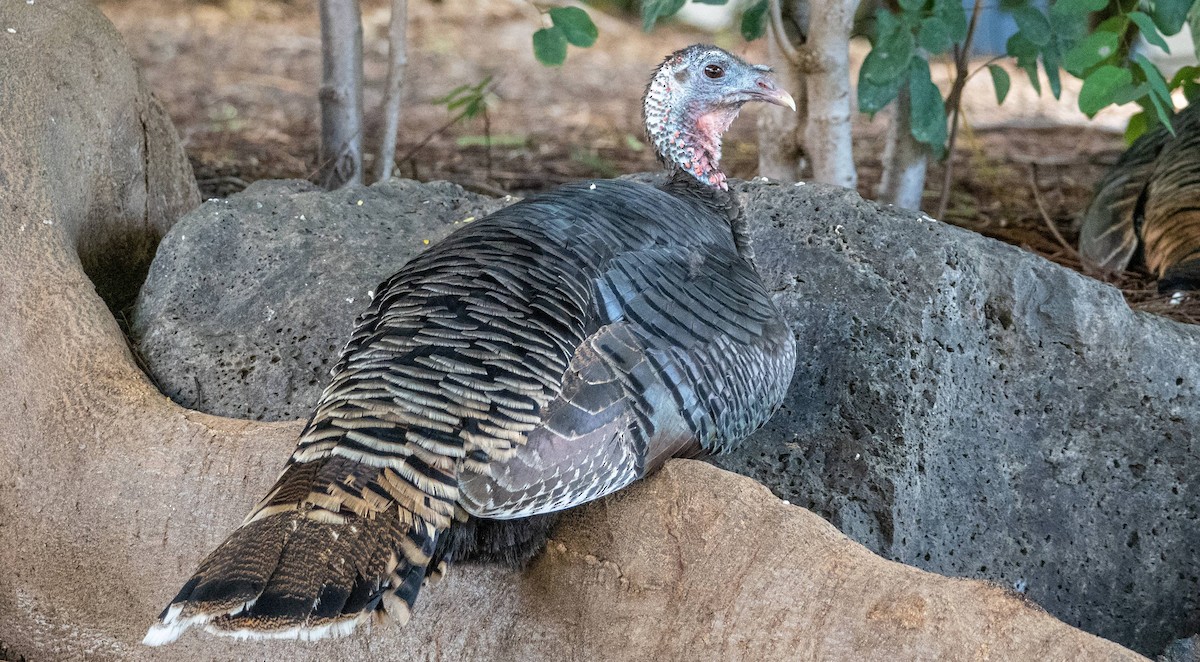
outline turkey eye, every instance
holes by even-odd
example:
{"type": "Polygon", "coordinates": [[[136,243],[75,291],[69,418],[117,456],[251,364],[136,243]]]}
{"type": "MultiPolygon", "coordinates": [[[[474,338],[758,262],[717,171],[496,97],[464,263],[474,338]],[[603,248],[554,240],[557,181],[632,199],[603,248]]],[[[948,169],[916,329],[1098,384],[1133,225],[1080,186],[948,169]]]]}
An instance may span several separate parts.
{"type": "Polygon", "coordinates": [[[704,72],[707,77],[714,79],[720,78],[724,76],[724,69],[718,65],[711,64],[704,67],[704,72]]]}

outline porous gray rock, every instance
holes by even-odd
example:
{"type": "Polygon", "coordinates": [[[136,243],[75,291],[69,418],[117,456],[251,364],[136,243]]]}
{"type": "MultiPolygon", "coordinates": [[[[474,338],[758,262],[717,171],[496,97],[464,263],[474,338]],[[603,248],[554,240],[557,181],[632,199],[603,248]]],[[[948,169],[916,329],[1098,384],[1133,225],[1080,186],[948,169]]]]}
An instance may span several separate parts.
{"type": "MultiPolygon", "coordinates": [[[[759,479],[779,496],[820,513],[858,541],[886,557],[945,574],[983,578],[1025,591],[1027,596],[1064,621],[1147,653],[1158,653],[1170,641],[1200,629],[1197,599],[1200,488],[1190,480],[1200,449],[1196,438],[1199,329],[1129,310],[1118,291],[1017,249],[920,215],[878,208],[849,191],[816,185],[787,186],[742,183],[761,270],[798,336],[799,362],[788,400],[771,423],[718,465],[759,479]]],[[[195,341],[259,327],[268,346],[275,329],[238,316],[287,302],[298,285],[225,265],[205,269],[204,257],[213,251],[196,247],[193,260],[154,270],[140,310],[157,310],[188,340],[168,361],[191,360],[202,392],[229,389],[228,371],[197,369],[246,359],[246,354],[195,341]],[[152,279],[211,281],[225,271],[240,273],[241,308],[228,310],[220,298],[152,302],[152,293],[178,290],[152,279]],[[203,337],[183,328],[184,317],[224,318],[203,337]],[[218,307],[192,309],[199,301],[218,307]]],[[[362,261],[367,278],[354,274],[364,246],[387,246],[394,238],[392,226],[339,227],[336,214],[321,215],[326,240],[297,243],[291,258],[302,264],[342,264],[346,282],[308,279],[305,302],[274,309],[306,324],[303,341],[316,356],[329,357],[360,307],[343,305],[347,296],[384,276],[379,262],[362,261]]],[[[317,373],[312,366],[282,357],[278,363],[256,363],[263,383],[308,383],[317,373]]],[[[254,403],[264,417],[307,415],[296,403],[259,390],[254,403]]],[[[416,200],[463,194],[444,185],[402,185],[416,200]]],[[[276,223],[284,237],[256,239],[268,248],[286,244],[296,231],[276,223]]],[[[139,316],[137,327],[155,333],[160,321],[139,316]]],[[[245,259],[257,265],[260,259],[247,241],[245,259]]],[[[175,231],[194,225],[195,214],[175,231]]]]}
{"type": "Polygon", "coordinates": [[[1157,662],[1200,662],[1200,635],[1178,640],[1169,645],[1162,655],[1156,658],[1157,662]]]}
{"type": "Polygon", "coordinates": [[[760,269],[797,333],[798,366],[786,404],[766,427],[718,465],[760,479],[779,496],[822,514],[853,538],[886,557],[943,574],[983,578],[1023,590],[1029,598],[1067,622],[1146,653],[1159,653],[1169,641],[1200,631],[1200,484],[1192,479],[1200,463],[1200,404],[1195,397],[1200,378],[1200,328],[1129,310],[1117,290],[1013,247],[909,212],[882,210],[851,192],[821,187],[752,185],[748,206],[760,269]]]}
{"type": "Polygon", "coordinates": [[[154,380],[163,392],[182,405],[218,415],[259,420],[284,420],[307,417],[329,378],[329,370],[376,287],[420,251],[462,225],[502,207],[504,203],[443,182],[424,185],[408,180],[394,180],[368,187],[354,186],[327,193],[306,181],[263,181],[230,198],[209,200],[179,221],[178,228],[163,240],[134,312],[133,331],[154,380]]]}

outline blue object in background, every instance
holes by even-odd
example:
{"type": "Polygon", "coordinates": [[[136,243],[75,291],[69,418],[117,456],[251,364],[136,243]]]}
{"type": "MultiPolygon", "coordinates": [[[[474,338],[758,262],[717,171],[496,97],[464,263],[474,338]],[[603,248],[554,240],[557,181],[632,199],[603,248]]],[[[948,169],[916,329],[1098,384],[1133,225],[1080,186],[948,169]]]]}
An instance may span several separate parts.
{"type": "MultiPolygon", "coordinates": [[[[981,10],[974,37],[972,50],[974,55],[985,56],[1005,55],[1007,40],[1017,32],[1017,26],[1009,13],[1000,10],[998,0],[985,0],[981,10]]],[[[961,0],[968,19],[974,7],[974,0],[961,0]]],[[[1032,4],[1042,10],[1046,10],[1046,0],[1036,0],[1032,4]]]]}

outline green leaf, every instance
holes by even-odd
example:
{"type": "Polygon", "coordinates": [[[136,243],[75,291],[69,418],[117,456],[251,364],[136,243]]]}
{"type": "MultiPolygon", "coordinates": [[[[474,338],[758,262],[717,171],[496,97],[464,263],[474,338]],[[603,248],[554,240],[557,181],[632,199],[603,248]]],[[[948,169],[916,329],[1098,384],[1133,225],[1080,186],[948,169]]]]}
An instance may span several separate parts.
{"type": "MultiPolygon", "coordinates": [[[[1173,114],[1173,107],[1167,107],[1170,103],[1169,99],[1165,102],[1159,98],[1157,94],[1150,94],[1149,98],[1155,111],[1156,116],[1161,124],[1171,128],[1171,118],[1173,114]]],[[[1171,133],[1175,133],[1172,128],[1171,133]]]]}
{"type": "Polygon", "coordinates": [[[456,98],[471,87],[469,84],[464,84],[454,88],[444,96],[433,100],[433,103],[438,104],[444,104],[453,103],[456,98]]]}
{"type": "Polygon", "coordinates": [[[1064,68],[1073,75],[1082,78],[1087,70],[1116,53],[1119,45],[1119,35],[1111,32],[1096,32],[1080,41],[1071,49],[1066,54],[1063,61],[1064,68]]]}
{"type": "Polygon", "coordinates": [[[1200,77],[1200,66],[1191,66],[1189,65],[1181,68],[1177,71],[1169,83],[1169,87],[1173,89],[1177,88],[1189,81],[1194,81],[1200,77]]]}
{"type": "Polygon", "coordinates": [[[918,12],[924,9],[927,0],[899,0],[899,5],[905,12],[918,12]]]}
{"type": "Polygon", "coordinates": [[[1131,117],[1124,134],[1124,139],[1127,145],[1131,145],[1136,140],[1144,134],[1150,127],[1150,117],[1146,110],[1143,110],[1131,117]]]}
{"type": "Polygon", "coordinates": [[[1148,15],[1139,11],[1133,11],[1127,15],[1138,27],[1142,35],[1148,43],[1158,47],[1168,54],[1170,53],[1169,47],[1167,43],[1159,32],[1157,27],[1152,18],[1148,15]]]}
{"type": "Polygon", "coordinates": [[[532,38],[535,57],[545,66],[559,66],[565,61],[568,42],[561,28],[556,26],[540,29],[534,33],[532,38]]]}
{"type": "Polygon", "coordinates": [[[678,12],[688,0],[642,0],[643,31],[650,32],[653,28],[658,19],[668,17],[678,12]]]}
{"type": "Polygon", "coordinates": [[[1147,82],[1135,83],[1130,82],[1117,88],[1113,94],[1112,101],[1112,105],[1124,105],[1131,102],[1144,99],[1150,91],[1150,86],[1147,82]]]}
{"type": "Polygon", "coordinates": [[[1147,58],[1140,53],[1134,56],[1134,61],[1144,75],[1152,90],[1162,99],[1166,101],[1170,101],[1171,96],[1169,88],[1165,79],[1157,67],[1147,58]]]}
{"type": "Polygon", "coordinates": [[[1061,14],[1050,11],[1049,16],[1050,29],[1054,35],[1054,41],[1064,49],[1068,49],[1084,36],[1091,32],[1089,22],[1090,14],[1061,14]]]}
{"type": "Polygon", "coordinates": [[[1108,5],[1108,0],[1057,0],[1050,8],[1051,14],[1068,15],[1081,15],[1102,10],[1108,5]]]}
{"type": "Polygon", "coordinates": [[[1189,81],[1180,86],[1189,105],[1195,103],[1200,103],[1200,84],[1195,81],[1189,81]]]}
{"type": "Polygon", "coordinates": [[[1042,51],[1043,67],[1047,77],[1051,92],[1055,99],[1060,99],[1062,89],[1060,75],[1061,55],[1056,45],[1052,43],[1042,51]]]}
{"type": "Polygon", "coordinates": [[[1016,33],[1010,37],[1006,44],[1006,50],[1009,55],[1016,58],[1022,62],[1031,60],[1035,61],[1041,49],[1035,44],[1031,42],[1020,33],[1016,33]]]}
{"type": "Polygon", "coordinates": [[[935,0],[933,15],[940,19],[946,27],[948,38],[955,43],[962,43],[965,39],[968,26],[965,10],[961,2],[952,0],[935,0]]]}
{"type": "Polygon", "coordinates": [[[1193,0],[1154,0],[1152,11],[1153,21],[1164,35],[1173,35],[1179,32],[1187,18],[1188,13],[1193,4],[1193,0]]]}
{"type": "Polygon", "coordinates": [[[1128,27],[1129,21],[1128,16],[1124,14],[1119,14],[1103,21],[1096,27],[1096,31],[1103,31],[1112,32],[1118,34],[1123,34],[1128,27]]]}
{"type": "Polygon", "coordinates": [[[905,76],[900,76],[881,84],[872,83],[860,72],[860,78],[856,89],[858,101],[859,111],[873,116],[896,98],[903,83],[907,80],[905,76]]]}
{"type": "Polygon", "coordinates": [[[1200,67],[1194,66],[1186,66],[1179,69],[1168,84],[1171,89],[1182,89],[1185,97],[1190,104],[1200,99],[1200,67]]]}
{"type": "Polygon", "coordinates": [[[1012,15],[1017,24],[1021,34],[1032,43],[1038,46],[1044,46],[1049,43],[1052,36],[1050,25],[1045,15],[1037,9],[1031,6],[1024,6],[1013,11],[1012,15]]]}
{"type": "Polygon", "coordinates": [[[861,76],[876,84],[882,84],[895,79],[906,71],[912,58],[915,45],[913,35],[897,26],[896,30],[879,38],[862,65],[861,76]]]}
{"type": "Polygon", "coordinates": [[[939,17],[931,16],[922,21],[917,40],[918,44],[931,54],[938,54],[949,50],[953,44],[949,36],[946,24],[939,17]]]}
{"type": "Polygon", "coordinates": [[[918,141],[929,145],[939,157],[944,148],[947,137],[947,123],[945,103],[938,88],[931,80],[928,62],[921,58],[913,58],[909,73],[909,79],[911,108],[910,119],[912,136],[918,141]]]}
{"type": "Polygon", "coordinates": [[[745,9],[742,15],[740,27],[740,31],[743,37],[747,41],[752,41],[761,37],[765,34],[768,18],[768,4],[769,0],[758,0],[753,4],[745,9]]]}
{"type": "Polygon", "coordinates": [[[584,48],[592,46],[598,37],[598,30],[585,10],[577,7],[556,7],[549,10],[549,15],[554,26],[561,29],[568,43],[575,46],[584,48]]]}
{"type": "Polygon", "coordinates": [[[1011,79],[1007,71],[999,65],[993,64],[989,64],[988,68],[991,75],[997,99],[998,104],[1003,104],[1011,85],[1011,79]]]}
{"type": "Polygon", "coordinates": [[[1122,86],[1132,82],[1132,76],[1129,70],[1110,65],[1103,65],[1094,70],[1084,79],[1079,98],[1079,107],[1089,118],[1094,116],[1097,112],[1114,101],[1116,91],[1122,86]]]}
{"type": "Polygon", "coordinates": [[[1007,52],[1016,58],[1017,66],[1026,72],[1032,86],[1040,97],[1041,91],[1040,80],[1038,76],[1037,59],[1040,52],[1039,47],[1026,39],[1019,31],[1009,39],[1006,45],[1007,52]]]}
{"type": "Polygon", "coordinates": [[[891,34],[902,27],[899,19],[897,15],[886,9],[882,8],[876,11],[875,18],[875,26],[874,37],[872,41],[873,44],[877,43],[883,38],[891,34]]]}

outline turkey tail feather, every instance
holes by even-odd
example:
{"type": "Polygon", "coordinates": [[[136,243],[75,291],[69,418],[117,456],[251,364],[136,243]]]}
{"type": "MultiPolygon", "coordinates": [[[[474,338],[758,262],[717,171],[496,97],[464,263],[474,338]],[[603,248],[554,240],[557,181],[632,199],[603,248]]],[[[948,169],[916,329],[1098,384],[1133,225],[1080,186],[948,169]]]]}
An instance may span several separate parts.
{"type": "Polygon", "coordinates": [[[295,501],[286,510],[278,501],[291,479],[306,473],[303,465],[291,465],[276,489],[237,530],[214,551],[200,565],[146,635],[144,644],[161,645],[173,641],[192,625],[215,634],[244,638],[296,638],[309,640],[346,635],[369,618],[407,621],[436,549],[439,528],[391,501],[381,510],[359,512],[337,508],[326,494],[321,506],[295,501]]]}

